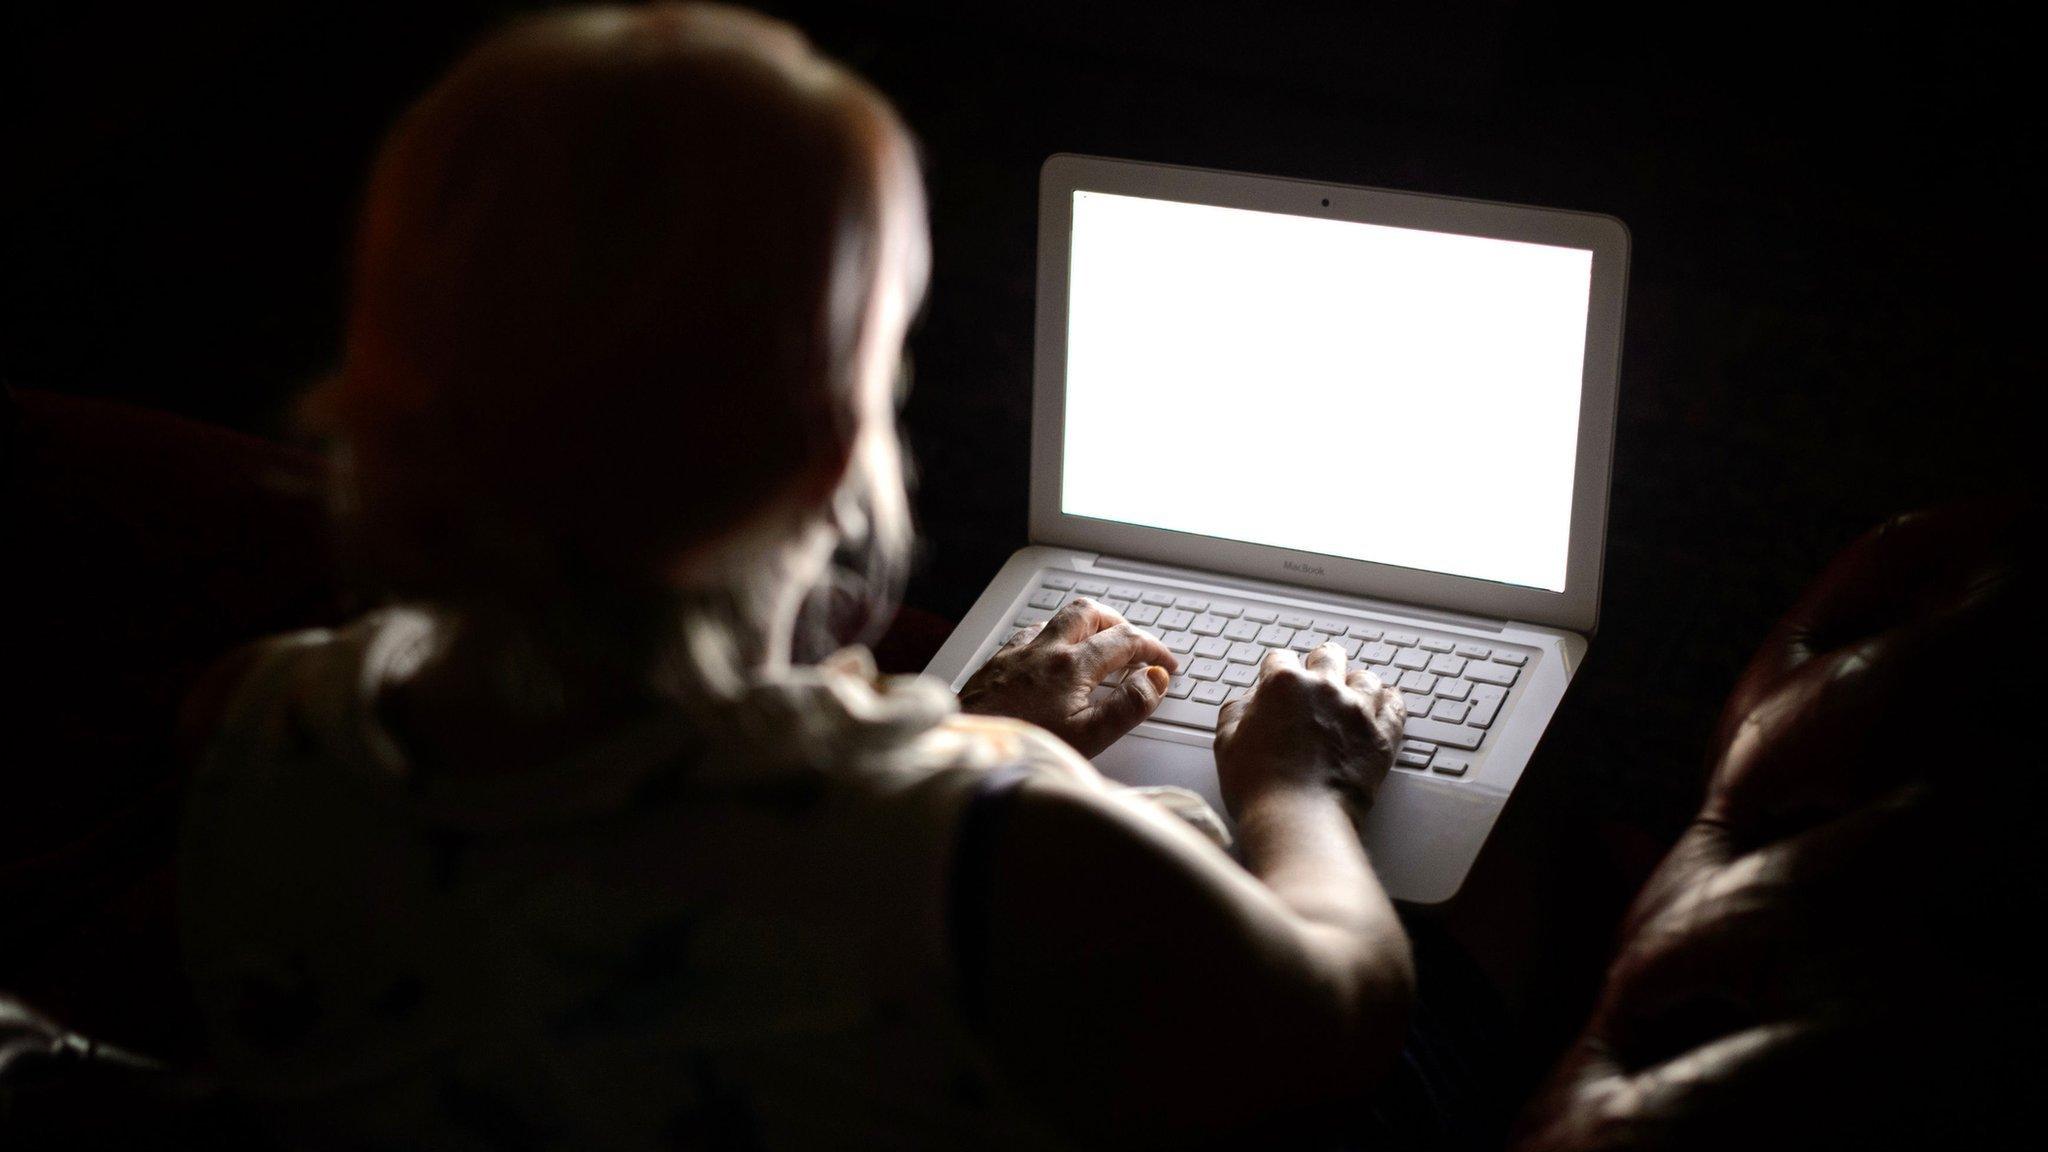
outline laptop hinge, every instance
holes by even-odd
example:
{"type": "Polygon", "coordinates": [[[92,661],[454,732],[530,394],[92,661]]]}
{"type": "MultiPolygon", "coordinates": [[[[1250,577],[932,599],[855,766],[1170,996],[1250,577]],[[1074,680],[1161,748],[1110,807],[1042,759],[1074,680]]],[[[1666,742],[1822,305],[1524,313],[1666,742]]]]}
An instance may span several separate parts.
{"type": "Polygon", "coordinates": [[[1311,598],[1330,602],[1332,606],[1351,606],[1403,616],[1498,632],[1505,630],[1507,621],[1342,592],[1235,576],[1206,570],[1127,559],[1098,554],[1094,558],[1093,567],[1180,579],[1197,579],[1203,582],[1240,589],[1251,595],[1260,593],[1311,598]]]}

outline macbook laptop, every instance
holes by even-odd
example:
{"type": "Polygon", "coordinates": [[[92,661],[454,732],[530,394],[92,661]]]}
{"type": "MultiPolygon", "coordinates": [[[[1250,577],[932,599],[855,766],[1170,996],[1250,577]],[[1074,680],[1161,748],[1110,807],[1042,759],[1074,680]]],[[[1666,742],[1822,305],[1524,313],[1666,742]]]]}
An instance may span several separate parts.
{"type": "Polygon", "coordinates": [[[1184,785],[1222,809],[1211,748],[1219,705],[1249,690],[1265,652],[1340,642],[1351,663],[1400,686],[1407,708],[1406,741],[1361,830],[1378,874],[1394,899],[1437,904],[1456,894],[1579,666],[1597,625],[1629,246],[1624,225],[1601,215],[1073,155],[1054,155],[1041,170],[1029,545],[1010,558],[929,666],[956,689],[1009,637],[1078,594],[1097,598],[1164,641],[1181,663],[1156,714],[1094,760],[1106,776],[1130,783],[1184,785]]]}

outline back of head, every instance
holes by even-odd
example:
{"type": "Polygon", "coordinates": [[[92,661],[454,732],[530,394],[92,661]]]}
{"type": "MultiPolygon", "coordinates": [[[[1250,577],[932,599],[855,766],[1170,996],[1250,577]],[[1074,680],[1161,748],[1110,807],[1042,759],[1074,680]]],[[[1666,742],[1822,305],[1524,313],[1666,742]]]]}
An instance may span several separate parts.
{"type": "Polygon", "coordinates": [[[403,117],[377,161],[363,209],[344,368],[306,408],[345,448],[345,501],[361,556],[390,591],[430,598],[543,594],[589,578],[607,585],[657,584],[678,558],[718,545],[804,477],[840,475],[879,397],[864,381],[863,346],[884,280],[907,273],[911,299],[923,290],[923,206],[907,134],[885,101],[783,24],[737,9],[695,4],[565,11],[518,23],[477,49],[403,117]]]}

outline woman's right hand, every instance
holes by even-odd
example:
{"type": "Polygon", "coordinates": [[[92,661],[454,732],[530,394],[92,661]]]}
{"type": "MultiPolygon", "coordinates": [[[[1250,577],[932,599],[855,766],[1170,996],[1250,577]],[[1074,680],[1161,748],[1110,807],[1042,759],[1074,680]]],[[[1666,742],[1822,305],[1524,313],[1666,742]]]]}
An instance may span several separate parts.
{"type": "Polygon", "coordinates": [[[1219,714],[1215,751],[1223,798],[1234,817],[1261,793],[1275,789],[1319,789],[1336,791],[1351,800],[1355,811],[1364,811],[1386,775],[1402,739],[1405,711],[1400,694],[1366,669],[1347,671],[1344,652],[1337,644],[1325,644],[1308,653],[1304,662],[1286,650],[1269,653],[1262,663],[1256,687],[1247,696],[1224,705],[1219,714]]]}
{"type": "Polygon", "coordinates": [[[1108,606],[1077,596],[1041,625],[1021,629],[963,685],[959,695],[964,711],[1023,719],[1060,736],[1085,757],[1094,757],[1156,710],[1179,660],[1162,642],[1135,627],[1108,606]],[[1092,694],[1109,677],[1128,672],[1111,693],[1097,700],[1092,694]]]}

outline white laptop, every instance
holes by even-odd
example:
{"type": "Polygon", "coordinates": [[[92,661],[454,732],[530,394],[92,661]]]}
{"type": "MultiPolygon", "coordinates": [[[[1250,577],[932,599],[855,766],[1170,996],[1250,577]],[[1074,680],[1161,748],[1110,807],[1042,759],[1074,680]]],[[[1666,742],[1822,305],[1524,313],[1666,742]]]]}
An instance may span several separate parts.
{"type": "Polygon", "coordinates": [[[1009,635],[1086,593],[1163,638],[1182,665],[1157,713],[1094,761],[1115,780],[1192,787],[1222,810],[1211,749],[1218,705],[1247,689],[1266,650],[1341,641],[1355,667],[1372,667],[1407,696],[1407,741],[1362,829],[1375,868],[1394,899],[1437,904],[1456,894],[1582,660],[1597,623],[1629,247],[1625,226],[1608,216],[1062,154],[1042,167],[1029,545],[1009,559],[928,669],[957,688],[1009,635]]]}

